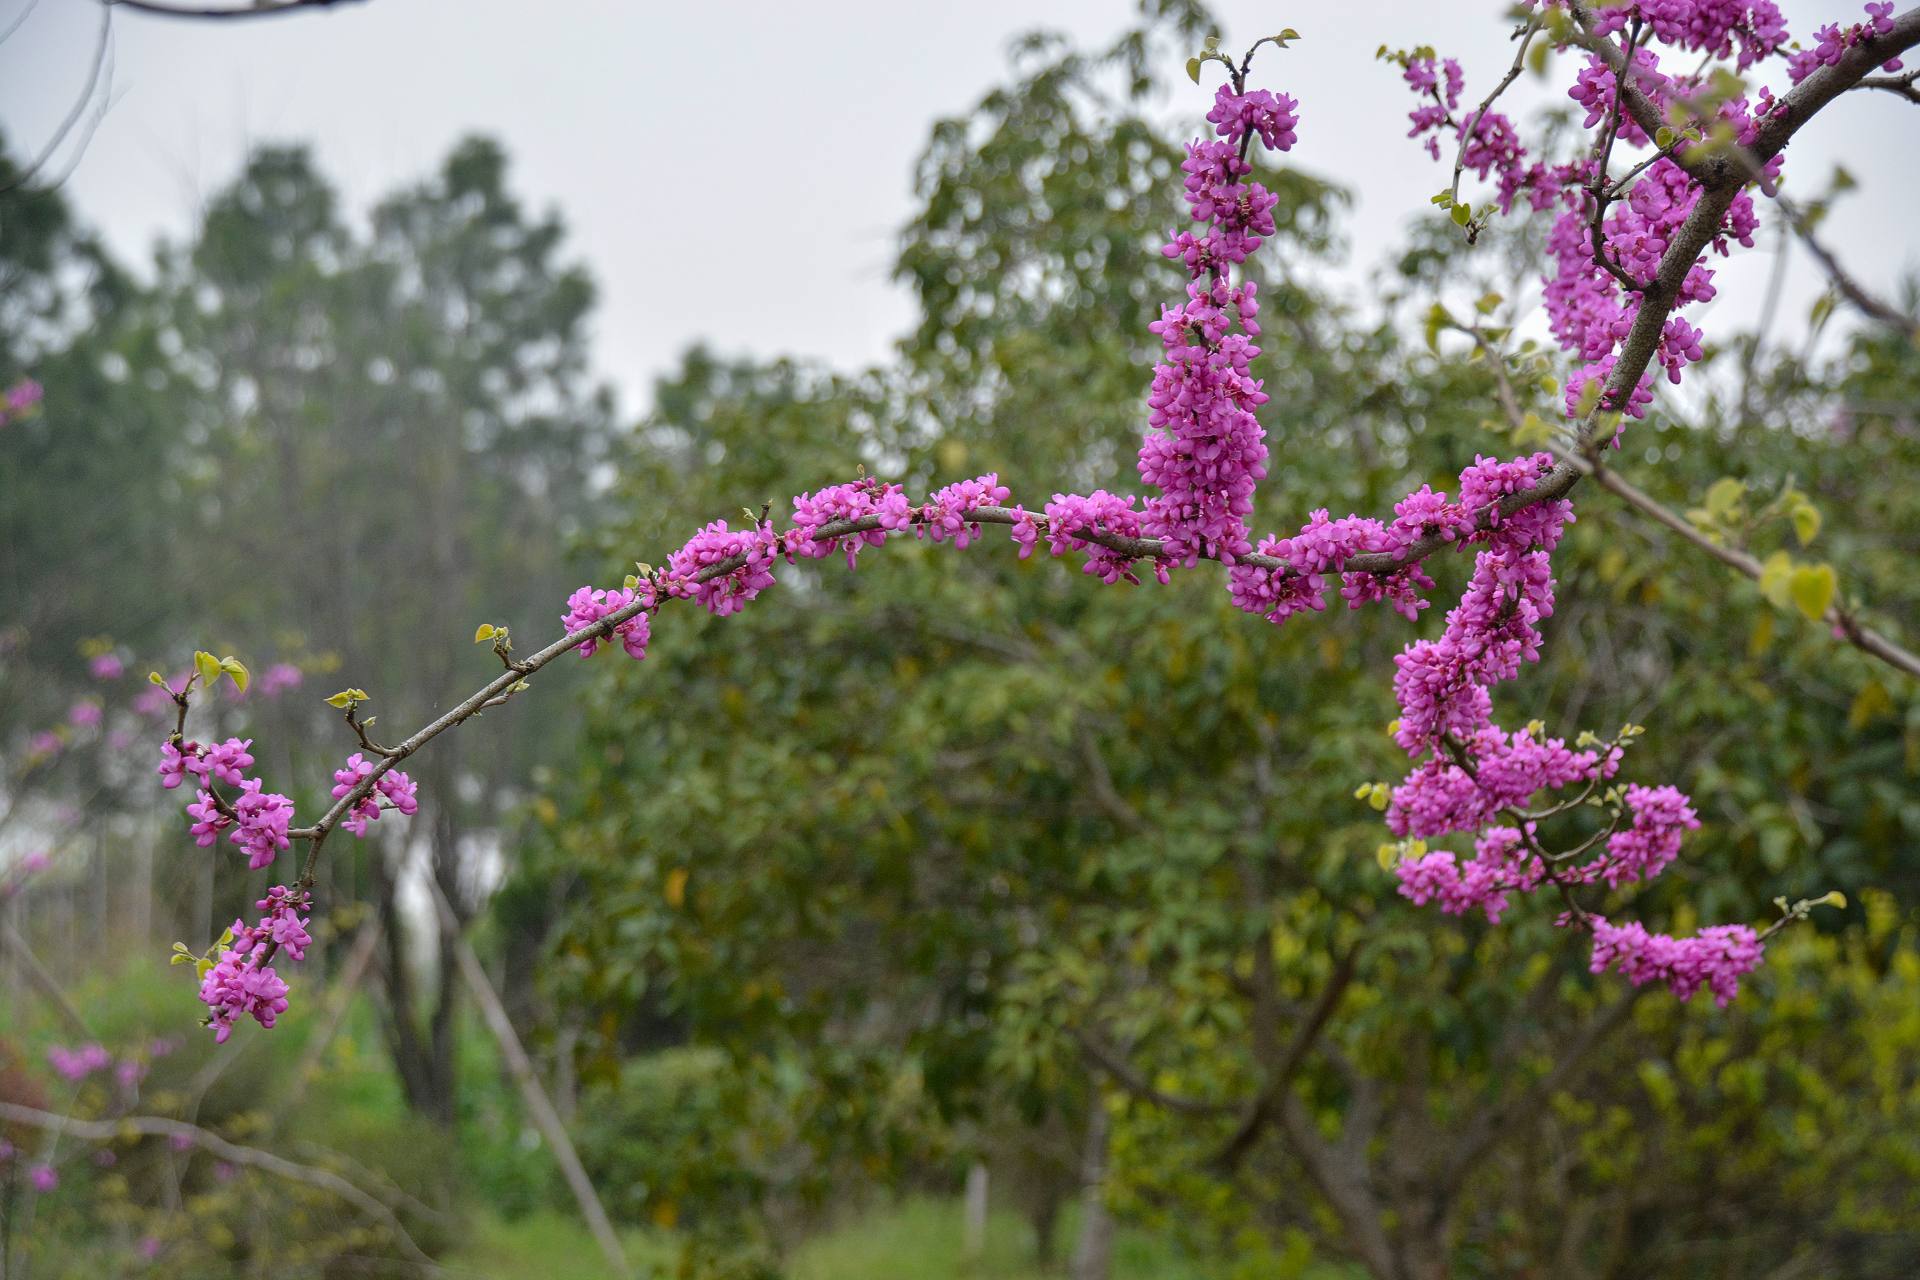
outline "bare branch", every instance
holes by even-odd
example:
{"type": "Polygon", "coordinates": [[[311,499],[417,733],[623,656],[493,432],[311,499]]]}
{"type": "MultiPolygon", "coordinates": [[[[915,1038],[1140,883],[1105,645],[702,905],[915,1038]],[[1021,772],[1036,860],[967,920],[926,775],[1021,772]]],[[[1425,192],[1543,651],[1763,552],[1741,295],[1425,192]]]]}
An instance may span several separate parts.
{"type": "Polygon", "coordinates": [[[1443,1188],[1458,1189],[1470,1169],[1498,1143],[1510,1123],[1546,1103],[1584,1067],[1595,1048],[1623,1024],[1640,997],[1653,988],[1644,986],[1631,988],[1602,1013],[1588,1021],[1575,1036],[1565,1042],[1550,1069],[1530,1085],[1485,1108],[1479,1109],[1457,1137],[1438,1185],[1443,1188]]]}
{"type": "Polygon", "coordinates": [[[1271,1067],[1266,1084],[1245,1115],[1236,1131],[1212,1162],[1226,1171],[1234,1168],[1251,1148],[1269,1121],[1277,1117],[1283,1097],[1341,1001],[1355,974],[1363,943],[1356,943],[1342,956],[1308,1016],[1298,1025],[1281,1059],[1271,1067]]]}
{"type": "Polygon", "coordinates": [[[355,0],[258,0],[244,7],[204,6],[166,3],[161,0],[102,0],[103,6],[110,9],[117,6],[151,16],[198,20],[222,20],[270,17],[358,2],[355,0]]]}
{"type": "Polygon", "coordinates": [[[1074,1035],[1088,1059],[1116,1082],[1123,1090],[1172,1112],[1191,1115],[1218,1115],[1231,1114],[1243,1105],[1235,1102],[1193,1098],[1172,1094],[1157,1088],[1121,1053],[1085,1029],[1076,1029],[1074,1035]]]}
{"type": "Polygon", "coordinates": [[[10,182],[0,186],[0,193],[19,189],[32,180],[47,164],[85,113],[88,105],[94,98],[104,71],[110,60],[112,11],[110,6],[103,6],[89,73],[85,86],[41,153],[14,176],[10,182]]]}
{"type": "Polygon", "coordinates": [[[1796,235],[1826,273],[1837,290],[1863,314],[1903,335],[1920,338],[1920,322],[1870,294],[1847,273],[1828,249],[1814,234],[1813,221],[1805,210],[1783,196],[1775,198],[1796,235]]]}
{"type": "Polygon", "coordinates": [[[132,1115],[100,1120],[86,1120],[0,1100],[0,1119],[58,1134],[69,1134],[84,1141],[101,1143],[124,1139],[128,1134],[186,1141],[229,1163],[257,1168],[278,1177],[326,1190],[357,1207],[390,1231],[403,1251],[415,1262],[438,1269],[432,1258],[422,1251],[387,1205],[357,1185],[331,1170],[297,1163],[266,1150],[236,1144],[211,1131],[186,1122],[161,1117],[132,1115]]]}
{"type": "Polygon", "coordinates": [[[1893,93],[1915,103],[1920,103],[1920,69],[1899,75],[1867,76],[1852,88],[1858,90],[1879,90],[1893,93]]]}
{"type": "MultiPolygon", "coordinates": [[[[1758,582],[1764,572],[1764,565],[1750,553],[1718,543],[1693,524],[1613,471],[1598,450],[1583,458],[1557,443],[1548,446],[1566,464],[1593,478],[1594,483],[1747,578],[1758,582]]],[[[1920,657],[1861,621],[1836,600],[1821,618],[1839,639],[1911,676],[1920,677],[1920,657]]],[[[1523,415],[1504,366],[1502,354],[1493,348],[1476,329],[1468,331],[1487,358],[1496,379],[1498,397],[1511,427],[1522,426],[1523,415]]]]}

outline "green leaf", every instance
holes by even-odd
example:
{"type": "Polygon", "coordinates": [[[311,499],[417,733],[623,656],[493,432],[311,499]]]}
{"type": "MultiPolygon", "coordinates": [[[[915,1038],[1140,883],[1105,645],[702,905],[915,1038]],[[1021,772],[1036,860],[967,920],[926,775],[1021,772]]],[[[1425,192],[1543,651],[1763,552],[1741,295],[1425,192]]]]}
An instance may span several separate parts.
{"type": "Polygon", "coordinates": [[[1427,316],[1425,328],[1425,341],[1429,350],[1437,353],[1437,343],[1440,332],[1446,328],[1457,327],[1457,322],[1444,305],[1437,302],[1431,306],[1427,316]]]}
{"type": "Polygon", "coordinates": [[[150,683],[157,686],[164,685],[164,679],[158,671],[150,671],[148,679],[150,683]]]}
{"type": "Polygon", "coordinates": [[[1794,569],[1791,558],[1785,551],[1776,551],[1764,561],[1758,583],[1762,594],[1775,605],[1784,608],[1791,603],[1789,585],[1794,569]]]}
{"type": "Polygon", "coordinates": [[[1472,219],[1472,208],[1470,203],[1463,202],[1453,205],[1451,212],[1452,219],[1457,225],[1464,226],[1472,219]]]}
{"type": "Polygon", "coordinates": [[[473,638],[475,643],[481,643],[493,638],[496,632],[494,625],[489,623],[483,623],[476,630],[473,638]]]}
{"type": "Polygon", "coordinates": [[[1597,406],[1603,391],[1602,383],[1599,378],[1590,377],[1584,383],[1576,400],[1574,411],[1574,417],[1583,419],[1592,413],[1597,406]]]}
{"type": "Polygon", "coordinates": [[[1790,517],[1799,543],[1804,547],[1818,534],[1822,520],[1820,511],[1809,501],[1803,499],[1793,507],[1790,517]]]}
{"type": "Polygon", "coordinates": [[[1528,51],[1528,68],[1535,77],[1545,77],[1548,58],[1550,54],[1549,42],[1541,41],[1532,45],[1528,51]]]}
{"type": "Polygon", "coordinates": [[[1502,295],[1496,292],[1489,292],[1477,300],[1475,305],[1478,312],[1483,315],[1490,314],[1499,307],[1504,300],[1502,295]]]}
{"type": "Polygon", "coordinates": [[[203,651],[196,651],[193,658],[195,668],[203,688],[211,689],[221,674],[221,663],[213,654],[203,651]]]}
{"type": "Polygon", "coordinates": [[[238,659],[230,655],[221,660],[220,669],[228,675],[239,692],[246,693],[250,683],[250,672],[246,665],[238,659]]]}
{"type": "Polygon", "coordinates": [[[1724,477],[1712,483],[1705,496],[1705,505],[1708,515],[1717,521],[1724,521],[1734,510],[1746,492],[1746,483],[1736,478],[1724,477]]]}
{"type": "Polygon", "coordinates": [[[1186,71],[1193,83],[1199,84],[1202,65],[1202,60],[1198,57],[1190,57],[1186,63],[1186,71]]]}
{"type": "Polygon", "coordinates": [[[1789,593],[1795,607],[1810,620],[1819,620],[1829,608],[1837,591],[1837,576],[1831,564],[1803,565],[1793,569],[1789,583],[1789,593]]]}

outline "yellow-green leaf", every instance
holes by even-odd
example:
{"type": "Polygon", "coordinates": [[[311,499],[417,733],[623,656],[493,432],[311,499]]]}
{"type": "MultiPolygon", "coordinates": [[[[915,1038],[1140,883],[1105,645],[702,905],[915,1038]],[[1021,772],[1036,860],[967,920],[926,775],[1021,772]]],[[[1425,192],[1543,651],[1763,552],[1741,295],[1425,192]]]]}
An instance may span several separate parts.
{"type": "Polygon", "coordinates": [[[1783,551],[1776,551],[1764,562],[1758,584],[1763,595],[1778,607],[1787,607],[1790,603],[1789,584],[1793,571],[1792,559],[1783,551]]]}
{"type": "Polygon", "coordinates": [[[1582,386],[1575,403],[1574,414],[1576,418],[1583,419],[1592,413],[1599,403],[1603,388],[1601,380],[1596,377],[1589,377],[1582,386]]]}
{"type": "Polygon", "coordinates": [[[196,671],[204,688],[210,689],[218,679],[221,673],[221,663],[213,654],[203,651],[196,651],[193,659],[196,671]]]}
{"type": "Polygon", "coordinates": [[[492,639],[496,632],[494,625],[489,623],[483,623],[476,630],[474,634],[474,643],[480,643],[492,639]]]}
{"type": "Polygon", "coordinates": [[[221,660],[220,667],[230,678],[237,689],[242,693],[246,692],[250,683],[250,672],[246,665],[238,659],[230,655],[221,660]]]}
{"type": "Polygon", "coordinates": [[[1730,477],[1723,477],[1712,484],[1707,491],[1704,504],[1709,515],[1717,519],[1724,519],[1731,514],[1746,492],[1745,481],[1730,477]]]}
{"type": "Polygon", "coordinates": [[[1864,728],[1879,716],[1893,712],[1895,705],[1884,685],[1876,679],[1870,679],[1860,690],[1850,705],[1847,722],[1849,729],[1856,731],[1864,728]]]}
{"type": "Polygon", "coordinates": [[[1822,522],[1821,512],[1809,501],[1802,500],[1794,506],[1790,517],[1799,543],[1804,546],[1811,542],[1818,533],[1822,522]]]}
{"type": "Polygon", "coordinates": [[[1837,577],[1831,565],[1825,563],[1816,565],[1802,565],[1792,571],[1788,588],[1793,605],[1810,620],[1820,620],[1831,604],[1837,589],[1837,577]]]}

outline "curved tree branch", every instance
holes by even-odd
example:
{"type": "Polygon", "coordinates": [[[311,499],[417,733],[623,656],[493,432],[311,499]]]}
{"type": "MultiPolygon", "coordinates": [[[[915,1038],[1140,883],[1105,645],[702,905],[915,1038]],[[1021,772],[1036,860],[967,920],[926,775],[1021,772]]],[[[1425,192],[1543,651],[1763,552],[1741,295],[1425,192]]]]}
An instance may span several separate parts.
{"type": "Polygon", "coordinates": [[[437,1269],[437,1263],[418,1246],[389,1207],[353,1182],[327,1169],[301,1164],[262,1149],[239,1145],[196,1125],[162,1117],[131,1115],[99,1120],[86,1120],[0,1100],[0,1119],[96,1143],[111,1142],[132,1135],[160,1137],[186,1141],[229,1163],[256,1168],[285,1179],[326,1190],[357,1207],[392,1232],[398,1245],[413,1261],[437,1269]]]}
{"type": "Polygon", "coordinates": [[[258,0],[244,7],[205,6],[167,3],[162,0],[101,0],[106,8],[120,6],[146,15],[197,20],[224,20],[269,17],[357,2],[357,0],[258,0]]]}

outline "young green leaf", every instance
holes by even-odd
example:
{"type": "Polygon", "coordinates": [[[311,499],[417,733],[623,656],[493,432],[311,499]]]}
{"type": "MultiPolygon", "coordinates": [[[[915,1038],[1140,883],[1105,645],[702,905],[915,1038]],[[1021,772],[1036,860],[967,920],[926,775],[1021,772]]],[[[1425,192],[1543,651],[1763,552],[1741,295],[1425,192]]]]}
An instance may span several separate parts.
{"type": "Polygon", "coordinates": [[[1837,577],[1831,565],[1825,563],[1816,565],[1803,565],[1793,569],[1789,583],[1789,593],[1796,608],[1810,620],[1819,620],[1830,606],[1837,590],[1837,577]]]}

